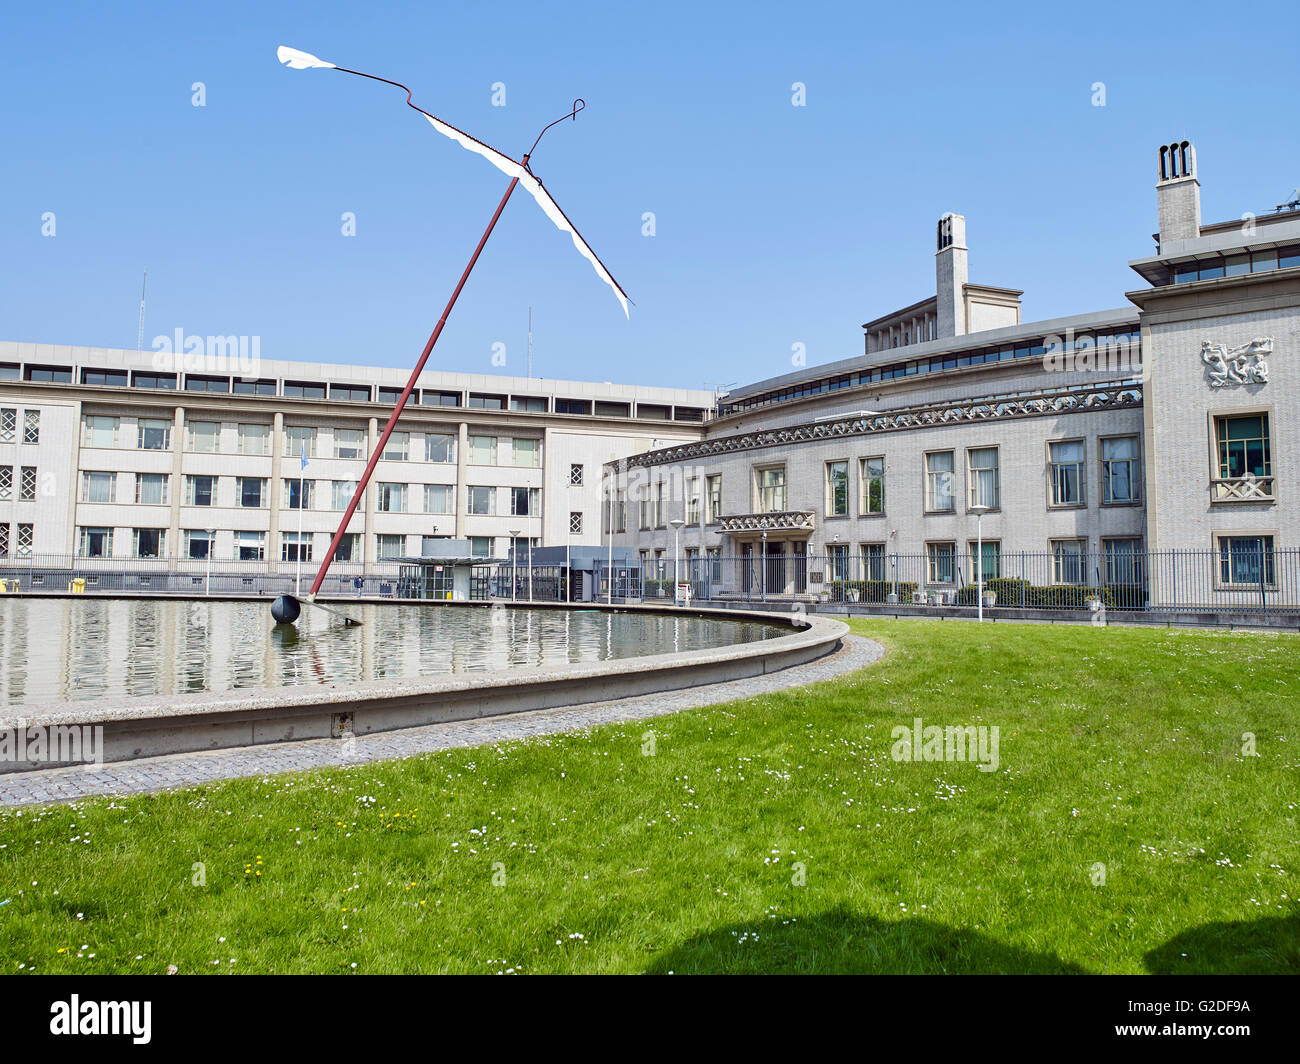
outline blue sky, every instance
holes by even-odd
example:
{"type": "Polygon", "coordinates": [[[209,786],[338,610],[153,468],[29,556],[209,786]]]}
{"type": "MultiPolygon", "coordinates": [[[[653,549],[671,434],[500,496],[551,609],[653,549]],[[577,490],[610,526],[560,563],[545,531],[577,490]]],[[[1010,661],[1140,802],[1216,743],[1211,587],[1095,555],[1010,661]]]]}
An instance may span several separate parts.
{"type": "Polygon", "coordinates": [[[1156,145],[1183,136],[1196,142],[1207,221],[1270,209],[1300,183],[1294,8],[1289,4],[879,5],[856,3],[498,3],[39,4],[8,8],[0,44],[3,339],[134,348],[142,269],[150,270],[145,346],[159,333],[259,335],[264,357],[409,367],[420,351],[507,181],[487,163],[439,136],[390,88],[327,71],[288,71],[274,60],[278,43],[410,84],[420,105],[516,157],[579,95],[588,109],[546,136],[532,165],[635,302],[628,323],[608,289],[524,194],[513,198],[432,357],[429,368],[524,374],[528,306],[533,306],[535,376],[696,387],[752,381],[788,371],[795,342],[813,365],[860,353],[862,322],[933,293],[933,224],[945,210],[966,214],[972,281],[1023,288],[1025,320],[1120,306],[1141,281],[1125,264],[1153,248],[1156,145]],[[357,236],[341,235],[343,211],[355,212],[357,236]],[[806,107],[791,106],[793,83],[806,85],[806,107]],[[1106,106],[1092,106],[1094,82],[1105,83],[1106,106]],[[644,212],[655,213],[655,236],[642,236],[644,212]],[[55,236],[42,236],[43,213],[54,212],[55,236]],[[495,343],[505,344],[506,366],[491,365],[495,343]],[[206,106],[192,106],[194,82],[203,82],[206,106]],[[493,84],[504,83],[506,107],[493,106],[493,84]]]}

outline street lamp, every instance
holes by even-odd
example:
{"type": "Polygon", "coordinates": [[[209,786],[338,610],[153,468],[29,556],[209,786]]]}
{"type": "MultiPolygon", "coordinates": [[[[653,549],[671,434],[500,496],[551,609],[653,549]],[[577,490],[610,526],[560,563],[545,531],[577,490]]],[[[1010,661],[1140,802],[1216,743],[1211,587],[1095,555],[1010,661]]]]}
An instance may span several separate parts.
{"type": "Polygon", "coordinates": [[[211,588],[210,586],[212,554],[215,546],[215,529],[207,529],[206,533],[208,537],[207,546],[205,596],[210,597],[211,588]]]}
{"type": "Polygon", "coordinates": [[[982,516],[990,508],[986,505],[978,504],[969,507],[970,512],[974,512],[977,518],[977,618],[980,623],[983,619],[982,560],[982,516]]]}
{"type": "Polygon", "coordinates": [[[516,540],[521,531],[513,529],[507,531],[511,538],[512,587],[512,601],[515,600],[517,591],[517,572],[516,553],[517,547],[516,540]]]}
{"type": "Polygon", "coordinates": [[[760,572],[760,576],[761,602],[766,603],[766,554],[767,531],[765,528],[761,534],[761,549],[759,562],[760,572]]]}
{"type": "Polygon", "coordinates": [[[679,559],[680,555],[679,546],[679,537],[680,529],[684,526],[685,522],[682,518],[671,519],[669,523],[674,532],[674,600],[676,602],[679,591],[680,577],[679,568],[679,559]]]}

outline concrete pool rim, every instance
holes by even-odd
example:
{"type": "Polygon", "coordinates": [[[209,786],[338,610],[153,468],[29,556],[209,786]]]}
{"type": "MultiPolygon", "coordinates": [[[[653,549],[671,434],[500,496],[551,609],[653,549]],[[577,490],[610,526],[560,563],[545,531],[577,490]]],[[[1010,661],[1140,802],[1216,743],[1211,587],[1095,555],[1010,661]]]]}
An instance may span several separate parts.
{"type": "MultiPolygon", "coordinates": [[[[815,660],[837,650],[849,627],[841,621],[812,615],[729,609],[690,609],[653,605],[573,603],[492,602],[436,603],[474,608],[505,606],[596,612],[650,613],[754,622],[790,629],[783,635],[723,647],[495,673],[371,680],[341,686],[321,685],[240,689],[230,692],[117,697],[90,701],[45,702],[1,711],[0,728],[102,727],[102,761],[109,761],[307,739],[347,737],[432,724],[647,695],[765,674],[815,660]]],[[[55,767],[70,762],[2,760],[0,773],[55,767]]],[[[331,597],[330,604],[357,603],[355,599],[331,597]]],[[[397,600],[394,604],[429,604],[416,600],[397,600]]],[[[173,601],[174,596],[149,596],[173,601]]]]}

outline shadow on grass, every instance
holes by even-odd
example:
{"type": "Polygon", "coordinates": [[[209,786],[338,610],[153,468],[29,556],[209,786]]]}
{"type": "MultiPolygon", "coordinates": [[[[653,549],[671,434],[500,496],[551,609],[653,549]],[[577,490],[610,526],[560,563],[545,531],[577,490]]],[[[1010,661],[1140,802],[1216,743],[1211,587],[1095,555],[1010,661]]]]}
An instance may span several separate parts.
{"type": "Polygon", "coordinates": [[[1144,955],[1144,965],[1152,974],[1300,974],[1300,910],[1287,916],[1246,921],[1210,923],[1185,931],[1144,955]]]}
{"type": "Polygon", "coordinates": [[[960,930],[920,917],[889,921],[837,909],[813,916],[793,918],[788,924],[779,919],[726,926],[694,937],[660,955],[645,969],[647,974],[729,973],[910,974],[977,973],[1084,974],[1085,970],[1050,953],[1035,953],[1009,946],[979,932],[960,930]]]}

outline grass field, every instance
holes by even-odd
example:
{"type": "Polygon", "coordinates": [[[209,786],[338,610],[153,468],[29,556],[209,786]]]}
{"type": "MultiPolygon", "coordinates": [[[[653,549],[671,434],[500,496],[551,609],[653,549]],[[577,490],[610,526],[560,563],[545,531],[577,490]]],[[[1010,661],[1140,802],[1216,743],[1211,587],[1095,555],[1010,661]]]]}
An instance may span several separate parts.
{"type": "Polygon", "coordinates": [[[887,644],[885,660],[844,680],[640,723],[378,765],[225,783],[162,795],[0,813],[0,918],[0,971],[15,972],[405,972],[1300,972],[1300,637],[928,621],[853,621],[853,629],[887,644]],[[998,727],[999,767],[893,759],[891,730],[920,716],[926,724],[998,727]]]}

